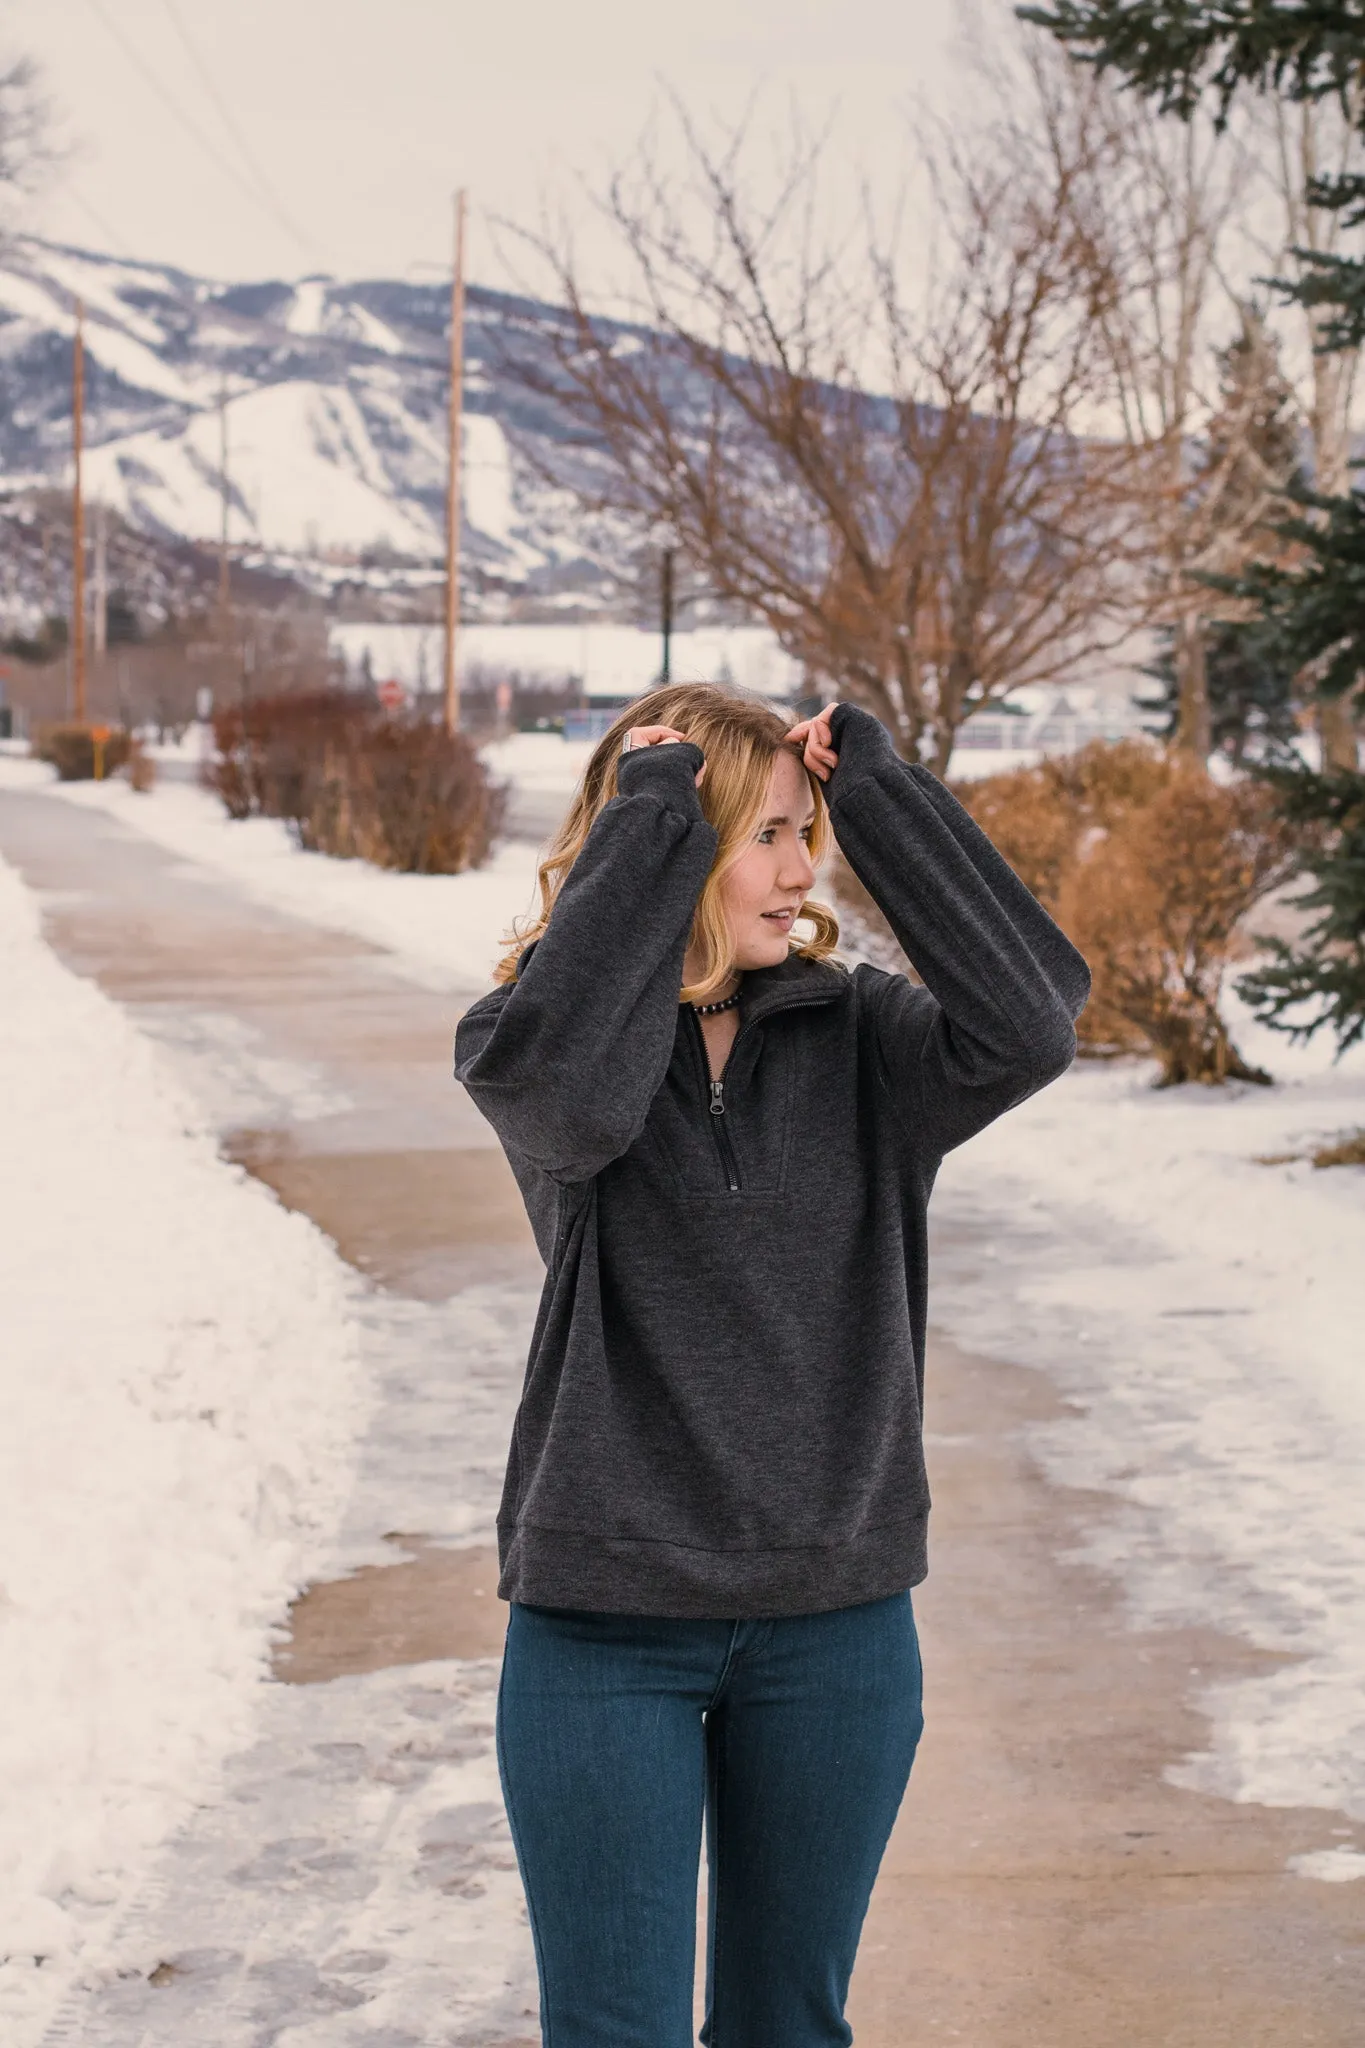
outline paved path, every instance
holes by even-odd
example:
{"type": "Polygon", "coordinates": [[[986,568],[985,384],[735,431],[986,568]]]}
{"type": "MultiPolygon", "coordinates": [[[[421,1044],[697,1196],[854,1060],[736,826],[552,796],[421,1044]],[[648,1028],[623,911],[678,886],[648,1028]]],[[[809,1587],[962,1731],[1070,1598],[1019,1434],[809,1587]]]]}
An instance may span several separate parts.
{"type": "Polygon", "coordinates": [[[221,1794],[165,1851],[158,1880],[136,1904],[122,1943],[141,1972],[69,2002],[49,2034],[50,2048],[267,2048],[344,2048],[505,2048],[536,2040],[534,1969],[492,1751],[492,1714],[503,1625],[490,1539],[510,1423],[542,1274],[514,1184],[489,1130],[450,1079],[453,1026],[462,1003],[402,984],[372,947],[274,914],[105,818],[48,798],[0,795],[0,851],[43,896],[48,935],[69,964],[92,975],[171,1051],[222,1127],[224,1147],[316,1219],[373,1282],[362,1334],[379,1394],[342,1545],[359,1569],[297,1603],[250,1753],[229,1759],[221,1794]]]}
{"type": "MultiPolygon", "coordinates": [[[[0,797],[0,852],[48,897],[48,932],[67,961],[99,979],[221,1094],[228,1149],[323,1226],[375,1284],[370,1341],[385,1387],[351,1521],[359,1572],[305,1597],[280,1655],[255,1751],[230,1763],[222,1800],[168,1849],[161,1888],[138,1908],[145,1949],[162,1967],[77,2004],[51,2038],[93,2048],[297,2044],[486,2048],[535,2040],[529,1960],[488,1740],[502,1611],[492,1596],[491,1513],[540,1272],[510,1176],[487,1130],[448,1079],[455,1004],[399,983],[374,951],[251,906],[99,816],[45,797],[0,797]]],[[[1287,1856],[1323,1842],[1325,1815],[1241,1807],[1171,1788],[1161,1772],[1203,1739],[1188,1697],[1195,1685],[1252,1668],[1252,1652],[1216,1634],[1134,1632],[1121,1621],[1112,1588],[1069,1556],[1111,1503],[1045,1485],[1029,1452],[1030,1433],[1065,1416],[1043,1376],[965,1355],[940,1334],[929,1367],[934,1571],[917,1598],[927,1665],[927,1736],[867,1924],[850,2010],[860,2048],[1298,2048],[1363,2048],[1365,2032],[1365,1906],[1360,1887],[1315,1885],[1285,1874],[1287,1856]]],[[[981,1269],[975,1238],[946,1212],[936,1232],[939,1272],[960,1284],[981,1269]]]]}

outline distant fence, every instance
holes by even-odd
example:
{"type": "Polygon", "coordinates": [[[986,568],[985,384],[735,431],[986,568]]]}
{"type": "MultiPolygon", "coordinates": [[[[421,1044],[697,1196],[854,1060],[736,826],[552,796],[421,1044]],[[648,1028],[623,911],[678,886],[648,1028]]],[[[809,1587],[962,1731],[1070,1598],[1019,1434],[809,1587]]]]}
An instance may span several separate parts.
{"type": "MultiPolygon", "coordinates": [[[[1094,740],[1117,741],[1143,729],[1135,712],[1120,705],[1101,715],[1050,710],[1031,715],[1021,713],[985,714],[969,719],[957,734],[955,751],[1031,752],[1047,755],[1073,753],[1094,740]]],[[[609,708],[569,709],[563,714],[563,737],[567,740],[600,740],[619,716],[620,705],[609,708]]]]}
{"type": "Polygon", "coordinates": [[[597,741],[605,735],[620,714],[620,707],[610,709],[566,710],[563,720],[563,736],[565,740],[584,740],[597,741]]]}
{"type": "Polygon", "coordinates": [[[1059,713],[1053,710],[1035,715],[982,715],[969,719],[956,736],[955,751],[1031,752],[1046,755],[1074,753],[1094,740],[1112,742],[1127,738],[1143,729],[1136,714],[1121,707],[1106,715],[1059,713]]]}

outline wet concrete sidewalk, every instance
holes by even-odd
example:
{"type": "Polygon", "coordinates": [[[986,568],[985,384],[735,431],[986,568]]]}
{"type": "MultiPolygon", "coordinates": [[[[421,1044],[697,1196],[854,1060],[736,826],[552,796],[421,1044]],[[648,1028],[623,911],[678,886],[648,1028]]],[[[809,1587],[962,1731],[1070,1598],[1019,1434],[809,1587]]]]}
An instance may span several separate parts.
{"type": "MultiPolygon", "coordinates": [[[[167,1944],[159,1981],[125,1983],[67,2016],[61,2040],[108,2048],[131,2044],[510,2044],[535,2040],[529,1960],[488,1738],[503,1611],[492,1594],[491,1515],[541,1272],[511,1176],[488,1130],[449,1079],[457,1001],[404,985],[372,949],[265,912],[93,813],[44,797],[0,797],[0,851],[46,899],[48,934],[67,962],[98,979],[201,1076],[251,1113],[225,1116],[225,1148],[321,1225],[375,1285],[371,1338],[384,1392],[352,1521],[361,1569],[299,1605],[257,1752],[231,1767],[223,1803],[167,1855],[164,1892],[144,1910],[167,1944]]],[[[1043,1377],[962,1353],[940,1334],[930,1356],[930,1467],[935,1497],[932,1578],[916,1595],[926,1660],[926,1738],[867,1923],[850,2009],[859,2048],[1159,2048],[1360,2048],[1365,2041],[1365,1906],[1360,1887],[1310,1884],[1285,1872],[1288,1856],[1321,1843],[1328,1816],[1230,1804],[1170,1787],[1161,1772],[1202,1740],[1188,1699],[1196,1683],[1248,1669],[1252,1653],[1212,1633],[1140,1633],[1123,1625],[1113,1588],[1068,1557],[1109,1500],[1047,1486],[1029,1452],[1029,1433],[1061,1410],[1043,1377]]],[[[968,1272],[979,1257],[971,1237],[937,1232],[936,1259],[968,1272]]]]}

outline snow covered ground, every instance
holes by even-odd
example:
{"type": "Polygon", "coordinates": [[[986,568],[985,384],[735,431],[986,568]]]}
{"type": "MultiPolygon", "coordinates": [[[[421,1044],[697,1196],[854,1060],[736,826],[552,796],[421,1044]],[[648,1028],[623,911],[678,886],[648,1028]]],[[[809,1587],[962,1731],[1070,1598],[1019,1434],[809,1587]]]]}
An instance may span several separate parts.
{"type": "Polygon", "coordinates": [[[119,1918],[146,1877],[160,1843],[214,1790],[224,1758],[251,1738],[273,1628],[292,1593],[330,1561],[370,1400],[356,1323],[357,1284],[318,1230],[218,1156],[214,1135],[160,1052],[96,986],[63,968],[40,939],[37,907],[11,870],[0,864],[0,1065],[7,1077],[0,1204],[0,1576],[0,2036],[9,2048],[35,2043],[73,1975],[115,1965],[119,1918]]]}
{"type": "MultiPolygon", "coordinates": [[[[1060,1482],[1108,1490],[1119,1506],[1097,1529],[1091,1555],[1123,1584],[1135,1622],[1211,1622],[1284,1657],[1273,1672],[1208,1692],[1209,1746],[1177,1767],[1179,1780],[1243,1800],[1337,1808],[1365,1825],[1365,1270],[1359,1252],[1365,1220],[1365,1171],[1256,1163],[1270,1154],[1301,1153],[1365,1122],[1365,1050],[1333,1066],[1328,1045],[1299,1050],[1239,1019],[1238,1042],[1278,1077],[1275,1089],[1153,1091],[1142,1063],[1083,1066],[945,1163],[935,1213],[993,1241],[990,1278],[941,1262],[931,1299],[935,1319],[962,1342],[1048,1372],[1069,1399],[1070,1419],[1038,1436],[1037,1451],[1060,1482]]],[[[142,798],[117,783],[56,792],[64,800],[98,805],[271,903],[387,947],[394,972],[436,988],[486,986],[503,931],[533,903],[535,850],[512,842],[482,874],[426,879],[396,877],[295,852],[277,825],[228,825],[197,789],[169,784],[142,798]]],[[[568,793],[581,762],[561,741],[513,740],[500,772],[539,773],[568,793]]],[[[1301,1863],[1304,1876],[1343,1878],[1365,1874],[1365,1828],[1343,1834],[1339,1849],[1301,1863]]],[[[45,772],[11,761],[0,775],[35,786],[45,772]]]]}
{"type": "Polygon", "coordinates": [[[1210,1746],[1172,1771],[1174,1781],[1243,1801],[1338,1808],[1363,1825],[1328,1861],[1306,1859],[1305,1876],[1365,1876],[1365,1273],[1365,1170],[1257,1161],[1311,1149],[1365,1122],[1365,1049],[1333,1066],[1328,1046],[1297,1051],[1242,1017],[1235,1028],[1240,1045],[1278,1076],[1276,1088],[1153,1091],[1143,1064],[1082,1065],[945,1162],[934,1201],[939,1222],[963,1221],[994,1240],[988,1273],[939,1268],[932,1314],[963,1343],[1046,1371],[1068,1398],[1074,1413],[1038,1436],[1037,1451],[1058,1481],[1116,1494],[1121,1510],[1101,1523],[1086,1554],[1119,1579],[1138,1625],[1205,1623],[1233,1632],[1286,1660],[1269,1675],[1195,1690],[1211,1720],[1210,1746]]]}

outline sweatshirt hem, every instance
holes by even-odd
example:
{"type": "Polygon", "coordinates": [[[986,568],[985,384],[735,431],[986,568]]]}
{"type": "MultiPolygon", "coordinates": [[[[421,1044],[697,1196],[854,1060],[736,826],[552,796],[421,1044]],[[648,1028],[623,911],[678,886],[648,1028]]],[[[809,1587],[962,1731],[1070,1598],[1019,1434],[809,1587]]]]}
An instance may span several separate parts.
{"type": "Polygon", "coordinates": [[[499,1526],[500,1598],[523,1605],[685,1619],[758,1619],[829,1611],[881,1599],[919,1584],[927,1575],[927,1516],[893,1530],[881,1529],[854,1544],[773,1550],[707,1550],[661,1540],[585,1535],[527,1525],[499,1526]]]}

